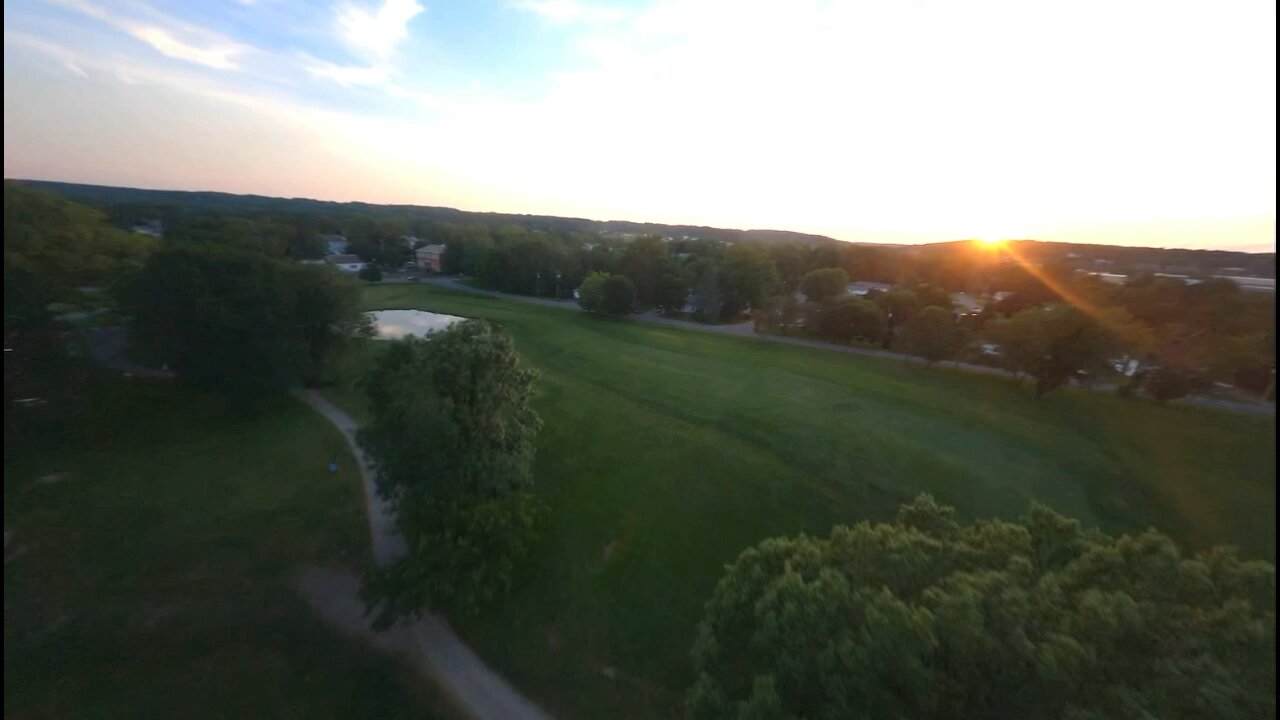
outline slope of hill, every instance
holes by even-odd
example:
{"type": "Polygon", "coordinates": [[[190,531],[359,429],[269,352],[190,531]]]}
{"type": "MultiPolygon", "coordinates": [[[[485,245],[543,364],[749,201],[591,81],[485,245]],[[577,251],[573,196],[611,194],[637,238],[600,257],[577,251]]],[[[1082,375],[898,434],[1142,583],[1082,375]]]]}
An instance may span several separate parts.
{"type": "Polygon", "coordinates": [[[337,216],[357,214],[376,214],[414,220],[461,223],[480,222],[492,226],[514,223],[533,229],[561,232],[583,232],[622,236],[651,234],[670,237],[687,237],[726,241],[749,240],[766,243],[776,243],[798,241],[810,244],[825,244],[839,242],[831,237],[781,230],[748,230],[617,220],[604,221],[581,218],[488,212],[475,212],[443,207],[408,205],[383,205],[358,202],[343,203],[302,198],[285,198],[200,191],[153,190],[34,180],[22,180],[27,184],[57,193],[72,200],[99,207],[135,206],[140,219],[149,212],[157,216],[163,208],[169,207],[237,213],[323,214],[337,216]]]}

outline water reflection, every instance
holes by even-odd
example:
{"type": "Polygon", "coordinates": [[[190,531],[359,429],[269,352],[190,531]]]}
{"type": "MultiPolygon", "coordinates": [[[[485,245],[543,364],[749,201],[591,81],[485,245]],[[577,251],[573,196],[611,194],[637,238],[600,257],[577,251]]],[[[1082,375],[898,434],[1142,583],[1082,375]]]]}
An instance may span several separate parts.
{"type": "Polygon", "coordinates": [[[466,319],[461,317],[418,310],[383,310],[370,313],[376,325],[379,339],[395,340],[410,335],[422,336],[432,331],[443,329],[454,323],[466,319]]]}

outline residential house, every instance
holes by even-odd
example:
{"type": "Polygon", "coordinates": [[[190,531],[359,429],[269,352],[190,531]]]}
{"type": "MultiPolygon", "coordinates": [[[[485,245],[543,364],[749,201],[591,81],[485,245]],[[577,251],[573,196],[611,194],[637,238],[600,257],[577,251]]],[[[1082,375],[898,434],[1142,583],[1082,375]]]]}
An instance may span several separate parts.
{"type": "Polygon", "coordinates": [[[320,240],[326,245],[326,255],[340,255],[346,253],[348,245],[348,240],[341,234],[320,235],[320,240]]]}
{"type": "Polygon", "coordinates": [[[446,248],[444,244],[423,245],[414,251],[415,259],[415,264],[418,269],[434,272],[442,272],[442,258],[446,248]]]}
{"type": "Polygon", "coordinates": [[[892,285],[884,283],[864,281],[848,282],[847,289],[850,294],[861,297],[864,297],[873,291],[885,292],[892,289],[892,285]]]}
{"type": "Polygon", "coordinates": [[[327,256],[326,261],[341,271],[350,272],[358,272],[366,267],[366,263],[359,258],[359,256],[350,254],[336,254],[327,256]]]}
{"type": "Polygon", "coordinates": [[[132,232],[158,238],[163,237],[163,222],[159,219],[153,219],[135,224],[131,227],[132,232]]]}

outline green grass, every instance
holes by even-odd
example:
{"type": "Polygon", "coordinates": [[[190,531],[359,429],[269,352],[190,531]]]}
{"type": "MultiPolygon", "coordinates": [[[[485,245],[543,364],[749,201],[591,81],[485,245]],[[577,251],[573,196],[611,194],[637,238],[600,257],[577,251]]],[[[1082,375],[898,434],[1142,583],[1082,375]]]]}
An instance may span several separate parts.
{"type": "Polygon", "coordinates": [[[407,668],[335,634],[313,616],[291,587],[294,573],[303,563],[360,569],[368,562],[367,527],[354,463],[337,431],[300,403],[285,400],[254,419],[231,415],[215,399],[160,383],[103,380],[91,386],[91,411],[67,429],[21,442],[6,440],[4,459],[5,532],[12,532],[5,563],[5,717],[35,718],[421,717],[435,711],[433,698],[407,668]],[[341,472],[330,476],[325,465],[339,457],[341,472]]]}
{"type": "MultiPolygon", "coordinates": [[[[1037,401],[1029,389],[1004,378],[912,366],[820,350],[600,318],[510,301],[465,295],[423,285],[368,287],[364,296],[367,308],[419,308],[498,321],[512,332],[524,359],[541,370],[535,403],[544,421],[535,471],[537,490],[552,507],[550,530],[536,551],[527,582],[509,601],[460,627],[481,653],[548,708],[565,717],[669,717],[689,680],[688,650],[700,612],[724,565],[746,547],[768,536],[802,531],[825,534],[833,524],[888,517],[900,502],[926,490],[969,517],[1018,516],[1035,500],[1109,531],[1159,527],[1192,548],[1219,542],[1239,544],[1248,555],[1273,558],[1275,531],[1275,421],[1067,389],[1037,401]]],[[[361,415],[361,395],[349,387],[332,389],[334,399],[361,415]]]]}

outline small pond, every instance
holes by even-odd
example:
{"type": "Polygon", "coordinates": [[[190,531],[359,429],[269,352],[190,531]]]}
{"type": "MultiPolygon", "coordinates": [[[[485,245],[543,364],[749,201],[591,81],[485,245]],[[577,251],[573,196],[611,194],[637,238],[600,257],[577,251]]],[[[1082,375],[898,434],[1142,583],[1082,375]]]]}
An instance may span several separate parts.
{"type": "Polygon", "coordinates": [[[461,317],[418,310],[382,310],[369,313],[372,317],[376,326],[378,339],[396,340],[409,335],[423,336],[434,330],[441,330],[454,323],[466,319],[461,317]]]}

